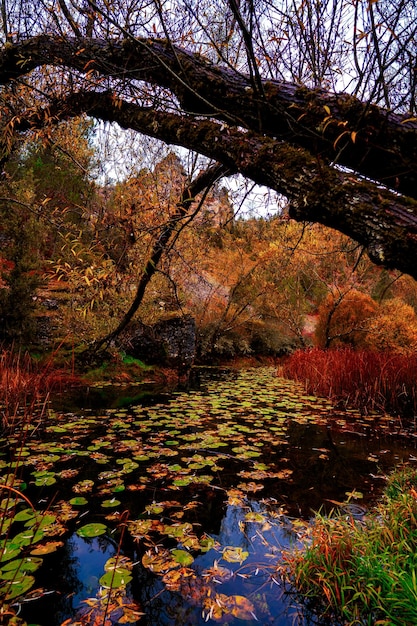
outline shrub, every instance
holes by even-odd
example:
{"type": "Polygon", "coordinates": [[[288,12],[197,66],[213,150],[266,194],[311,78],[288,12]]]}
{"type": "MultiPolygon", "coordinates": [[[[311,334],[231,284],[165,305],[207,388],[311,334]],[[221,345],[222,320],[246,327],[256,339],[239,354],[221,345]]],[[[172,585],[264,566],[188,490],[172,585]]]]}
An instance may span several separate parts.
{"type": "Polygon", "coordinates": [[[398,298],[394,298],[384,302],[380,307],[376,315],[369,322],[366,334],[366,342],[370,348],[382,351],[393,351],[404,354],[409,354],[417,351],[417,316],[414,308],[398,298]]]}

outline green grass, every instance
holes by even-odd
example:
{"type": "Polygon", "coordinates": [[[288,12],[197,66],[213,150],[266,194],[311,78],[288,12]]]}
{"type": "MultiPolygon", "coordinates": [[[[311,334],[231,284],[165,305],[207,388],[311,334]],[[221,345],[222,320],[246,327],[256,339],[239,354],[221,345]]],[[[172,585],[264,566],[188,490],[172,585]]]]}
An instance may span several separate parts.
{"type": "Polygon", "coordinates": [[[293,551],[287,551],[284,556],[283,573],[304,597],[311,608],[322,615],[348,625],[370,625],[411,626],[417,624],[417,470],[408,469],[400,473],[395,473],[389,481],[382,501],[360,522],[342,512],[329,517],[317,515],[315,522],[304,539],[304,547],[293,551]]]}

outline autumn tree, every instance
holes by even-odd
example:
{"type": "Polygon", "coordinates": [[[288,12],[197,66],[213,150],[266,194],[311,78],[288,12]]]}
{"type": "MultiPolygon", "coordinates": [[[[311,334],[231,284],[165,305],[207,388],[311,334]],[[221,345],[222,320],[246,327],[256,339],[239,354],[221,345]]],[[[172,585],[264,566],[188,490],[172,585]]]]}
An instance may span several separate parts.
{"type": "Polygon", "coordinates": [[[416,133],[416,8],[414,0],[368,2],[341,0],[337,2],[279,0],[275,3],[222,0],[196,3],[180,0],[171,3],[105,0],[53,1],[40,0],[36,3],[2,2],[3,45],[0,54],[0,82],[3,86],[2,99],[3,160],[7,158],[12,136],[83,114],[195,151],[224,165],[228,175],[238,173],[287,197],[289,215],[299,221],[317,222],[340,230],[363,246],[375,263],[417,276],[416,133]],[[31,90],[32,100],[20,99],[18,91],[23,84],[31,90]]]}
{"type": "Polygon", "coordinates": [[[316,342],[319,347],[323,348],[343,346],[364,347],[366,343],[367,332],[372,319],[375,315],[378,306],[369,295],[356,290],[340,293],[339,297],[330,292],[319,308],[318,315],[318,321],[315,333],[316,342]]]}
{"type": "Polygon", "coordinates": [[[383,303],[379,308],[376,315],[372,317],[368,326],[366,336],[367,346],[372,349],[380,351],[387,351],[405,354],[414,354],[417,348],[417,315],[415,310],[399,298],[391,298],[383,303]]]}

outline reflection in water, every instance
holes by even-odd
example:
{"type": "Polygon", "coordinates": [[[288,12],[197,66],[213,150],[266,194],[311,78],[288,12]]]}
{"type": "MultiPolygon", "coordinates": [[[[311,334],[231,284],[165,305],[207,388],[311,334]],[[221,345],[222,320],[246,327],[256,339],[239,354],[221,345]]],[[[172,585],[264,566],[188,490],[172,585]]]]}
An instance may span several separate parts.
{"type": "Polygon", "coordinates": [[[113,542],[104,536],[91,539],[85,539],[73,534],[65,543],[64,547],[59,552],[52,555],[46,560],[42,577],[39,581],[39,587],[44,583],[46,588],[53,588],[56,592],[46,595],[42,600],[22,605],[22,617],[29,623],[35,623],[44,626],[58,626],[68,618],[73,616],[85,599],[96,595],[99,587],[99,578],[104,574],[104,565],[108,558],[114,556],[116,549],[113,542]]]}
{"type": "Polygon", "coordinates": [[[227,615],[217,623],[222,623],[251,626],[267,625],[274,626],[307,626],[314,623],[303,611],[295,596],[286,589],[276,575],[276,564],[279,560],[281,551],[297,544],[297,537],[288,519],[282,515],[281,507],[266,506],[255,500],[248,500],[244,506],[227,506],[218,534],[214,537],[222,547],[240,548],[249,554],[242,563],[236,566],[222,559],[221,553],[211,551],[197,556],[193,564],[197,577],[188,587],[183,586],[189,595],[184,599],[180,593],[172,593],[154,576],[142,567],[138,568],[135,580],[136,591],[146,613],[141,623],[142,626],[202,626],[207,623],[216,623],[208,619],[208,611],[203,610],[204,598],[217,594],[221,594],[231,597],[238,596],[249,600],[256,607],[252,618],[242,619],[227,615]],[[249,513],[257,514],[258,519],[263,518],[263,524],[245,522],[249,513]],[[210,578],[208,574],[216,563],[216,556],[221,575],[210,578]]]}
{"type": "Polygon", "coordinates": [[[105,536],[89,539],[79,537],[74,533],[68,541],[71,551],[78,564],[77,569],[78,577],[80,584],[80,588],[77,594],[73,598],[73,607],[76,609],[80,607],[81,601],[87,597],[92,597],[96,596],[99,586],[99,578],[103,575],[105,562],[116,553],[116,547],[105,536]]]}

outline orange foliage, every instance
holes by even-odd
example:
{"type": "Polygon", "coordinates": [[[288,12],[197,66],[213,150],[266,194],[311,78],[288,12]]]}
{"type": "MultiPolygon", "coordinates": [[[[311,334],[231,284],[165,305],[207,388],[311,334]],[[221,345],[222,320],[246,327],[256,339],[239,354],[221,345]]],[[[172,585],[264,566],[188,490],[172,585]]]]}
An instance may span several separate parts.
{"type": "Polygon", "coordinates": [[[408,354],[415,353],[417,349],[417,316],[414,308],[398,298],[392,298],[381,305],[377,314],[370,322],[366,335],[366,342],[370,348],[380,351],[390,351],[402,354],[408,354]]]}
{"type": "Polygon", "coordinates": [[[365,347],[367,329],[371,319],[375,316],[378,306],[369,295],[354,289],[337,297],[330,293],[318,309],[318,321],[315,333],[315,340],[317,345],[322,348],[341,345],[349,345],[355,347],[365,347]]]}

